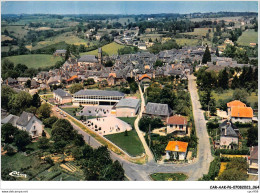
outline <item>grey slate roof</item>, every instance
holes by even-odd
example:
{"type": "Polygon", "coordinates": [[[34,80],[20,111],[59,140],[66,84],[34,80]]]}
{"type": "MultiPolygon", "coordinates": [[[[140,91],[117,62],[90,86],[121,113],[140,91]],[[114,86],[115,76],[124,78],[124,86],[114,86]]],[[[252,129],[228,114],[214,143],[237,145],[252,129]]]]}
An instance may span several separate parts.
{"type": "Polygon", "coordinates": [[[98,62],[98,61],[95,55],[85,55],[81,57],[78,61],[79,62],[91,62],[95,63],[98,62]]]}
{"type": "Polygon", "coordinates": [[[61,89],[57,89],[57,90],[52,91],[57,95],[61,97],[71,97],[71,94],[68,93],[61,89]]]}
{"type": "Polygon", "coordinates": [[[11,123],[12,125],[16,125],[16,123],[19,118],[19,117],[15,115],[9,114],[8,116],[1,120],[1,124],[11,123]]]}
{"type": "Polygon", "coordinates": [[[171,108],[169,108],[167,104],[154,103],[148,102],[148,103],[145,108],[145,114],[155,115],[160,116],[169,116],[172,112],[171,108]]]}
{"type": "Polygon", "coordinates": [[[117,91],[113,91],[101,90],[81,90],[79,91],[73,94],[75,95],[73,96],[78,95],[85,95],[100,96],[124,96],[125,94],[121,92],[117,91]]]}
{"type": "Polygon", "coordinates": [[[32,117],[33,117],[35,116],[31,113],[30,113],[23,111],[23,112],[19,118],[16,123],[17,125],[26,126],[32,117]]]}
{"type": "Polygon", "coordinates": [[[238,135],[236,131],[234,130],[238,128],[237,127],[231,123],[226,120],[225,122],[224,120],[224,122],[220,124],[221,134],[221,136],[225,136],[238,137],[238,135]]]}
{"type": "Polygon", "coordinates": [[[122,99],[117,103],[116,108],[124,107],[133,108],[137,108],[137,107],[139,104],[140,100],[138,99],[125,98],[123,99],[122,99]]]}

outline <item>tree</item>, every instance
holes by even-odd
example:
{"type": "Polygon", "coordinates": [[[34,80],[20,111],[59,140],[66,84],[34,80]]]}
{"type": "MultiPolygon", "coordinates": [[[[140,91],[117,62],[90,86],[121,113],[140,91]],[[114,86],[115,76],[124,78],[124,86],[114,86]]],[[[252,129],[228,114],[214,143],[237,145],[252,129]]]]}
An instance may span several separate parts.
{"type": "Polygon", "coordinates": [[[28,107],[30,108],[25,109],[25,111],[31,113],[35,115],[37,111],[37,108],[33,106],[28,107]]]}
{"type": "Polygon", "coordinates": [[[79,134],[76,132],[74,134],[74,140],[73,140],[75,145],[78,146],[82,146],[86,143],[85,142],[83,135],[79,134]]]}
{"type": "Polygon", "coordinates": [[[209,107],[210,113],[211,115],[215,115],[216,111],[216,102],[214,98],[212,98],[209,103],[209,107]]]}
{"type": "Polygon", "coordinates": [[[207,46],[202,59],[202,63],[205,64],[206,64],[206,63],[211,61],[211,55],[209,49],[209,47],[207,46]]]}
{"type": "Polygon", "coordinates": [[[25,147],[29,144],[30,144],[32,139],[31,138],[31,137],[26,131],[22,130],[18,130],[15,135],[14,140],[15,144],[17,147],[19,151],[21,151],[25,150],[25,147]]]}
{"type": "Polygon", "coordinates": [[[54,123],[58,120],[58,118],[54,116],[52,116],[43,120],[43,125],[44,123],[45,127],[51,128],[54,123]]]}
{"type": "Polygon", "coordinates": [[[47,103],[42,104],[39,108],[38,107],[37,113],[39,117],[40,118],[41,118],[45,119],[50,117],[51,111],[51,106],[47,103]]]}
{"type": "Polygon", "coordinates": [[[35,108],[39,108],[41,105],[41,100],[38,94],[39,93],[35,93],[33,96],[32,101],[32,106],[37,107],[35,108]]]}
{"type": "Polygon", "coordinates": [[[12,62],[8,59],[4,59],[1,66],[2,68],[1,67],[2,73],[8,72],[7,71],[15,69],[14,68],[14,63],[12,62]]]}
{"type": "Polygon", "coordinates": [[[224,56],[234,58],[235,57],[235,53],[236,49],[235,46],[227,45],[223,53],[224,56]]]}
{"type": "Polygon", "coordinates": [[[75,93],[83,89],[83,85],[79,83],[76,83],[72,85],[69,89],[70,93],[74,94],[75,93]]]}
{"type": "Polygon", "coordinates": [[[219,51],[217,47],[216,50],[216,56],[219,57],[219,51]]]}
{"type": "Polygon", "coordinates": [[[11,156],[11,155],[15,154],[15,150],[11,145],[7,144],[6,144],[3,149],[5,150],[3,151],[7,151],[7,155],[11,156]]]}
{"type": "Polygon", "coordinates": [[[18,130],[18,128],[13,126],[11,123],[7,123],[7,124],[2,125],[1,130],[1,136],[5,143],[11,143],[13,140],[14,136],[18,130]]]}
{"type": "Polygon", "coordinates": [[[49,147],[49,140],[45,137],[43,137],[39,139],[38,142],[38,147],[41,149],[48,149],[49,147]]]}
{"type": "Polygon", "coordinates": [[[55,141],[53,145],[53,151],[57,153],[63,153],[64,151],[65,145],[66,147],[67,142],[63,140],[57,140],[59,141],[55,141]]]}
{"type": "Polygon", "coordinates": [[[228,80],[229,82],[228,74],[226,70],[226,67],[225,69],[220,72],[219,71],[218,80],[218,86],[224,89],[228,89],[228,80]]]}
{"type": "Polygon", "coordinates": [[[62,140],[67,141],[72,140],[74,137],[73,128],[69,121],[64,119],[59,119],[53,124],[52,129],[52,138],[54,141],[58,141],[62,140]]]}
{"type": "Polygon", "coordinates": [[[8,106],[9,102],[11,99],[13,95],[17,94],[12,88],[6,85],[2,85],[1,90],[1,107],[6,110],[9,110],[9,107],[8,106]]]}
{"type": "Polygon", "coordinates": [[[31,80],[30,79],[26,81],[25,86],[25,87],[30,88],[31,88],[31,80]]]}
{"type": "Polygon", "coordinates": [[[232,96],[233,100],[237,100],[244,101],[245,103],[246,99],[247,95],[248,97],[248,92],[247,94],[246,90],[242,89],[235,89],[233,93],[233,98],[232,96]]]}
{"type": "Polygon", "coordinates": [[[32,99],[31,95],[28,93],[24,91],[19,92],[18,94],[12,95],[11,99],[9,100],[8,107],[10,109],[10,113],[14,114],[18,114],[25,110],[26,108],[30,107],[32,99]]]}
{"type": "Polygon", "coordinates": [[[246,159],[242,158],[232,158],[230,162],[227,165],[225,170],[224,171],[218,178],[219,181],[239,181],[246,180],[248,176],[247,175],[247,164],[246,159]]]}
{"type": "Polygon", "coordinates": [[[247,135],[248,139],[247,142],[247,146],[249,147],[254,146],[258,144],[258,128],[253,126],[252,127],[251,126],[249,130],[248,128],[247,135]]]}

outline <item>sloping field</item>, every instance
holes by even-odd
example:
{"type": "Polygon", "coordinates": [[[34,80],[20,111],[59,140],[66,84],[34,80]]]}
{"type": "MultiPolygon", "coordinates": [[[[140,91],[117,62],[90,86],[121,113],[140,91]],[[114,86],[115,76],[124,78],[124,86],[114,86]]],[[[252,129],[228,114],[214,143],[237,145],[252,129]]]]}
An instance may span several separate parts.
{"type": "MultiPolygon", "coordinates": [[[[106,45],[102,47],[102,51],[106,52],[108,55],[112,55],[119,54],[117,53],[118,49],[125,47],[124,45],[121,45],[114,42],[111,43],[106,45]]],[[[97,49],[89,52],[82,53],[80,54],[81,56],[84,55],[98,55],[98,51],[97,49]]]]}
{"type": "MultiPolygon", "coordinates": [[[[194,28],[194,31],[193,32],[189,32],[181,33],[180,34],[188,35],[201,36],[206,36],[206,34],[207,34],[209,29],[213,30],[211,29],[213,28],[194,28]]],[[[214,34],[211,32],[210,35],[210,37],[214,34]]]]}
{"type": "Polygon", "coordinates": [[[177,38],[179,39],[175,39],[178,45],[185,46],[185,45],[190,46],[194,46],[198,45],[198,41],[199,43],[198,39],[194,39],[182,38],[177,38]]]}
{"type": "Polygon", "coordinates": [[[256,32],[253,30],[246,30],[246,32],[245,30],[239,38],[238,37],[237,43],[242,46],[249,46],[250,43],[258,43],[258,32],[256,32]]]}
{"type": "Polygon", "coordinates": [[[24,64],[29,68],[47,67],[50,66],[54,65],[56,62],[62,60],[62,58],[60,57],[53,57],[52,55],[40,54],[34,54],[32,55],[23,55],[7,57],[6,58],[13,62],[15,65],[19,63],[24,64]]]}
{"type": "MultiPolygon", "coordinates": [[[[32,47],[32,50],[34,50],[42,48],[59,42],[65,41],[65,43],[70,44],[78,45],[82,44],[87,47],[92,45],[96,42],[92,41],[90,41],[82,39],[73,34],[69,32],[68,32],[57,36],[49,38],[44,41],[41,41],[36,44],[36,46],[32,47]]],[[[27,47],[29,49],[30,49],[28,45],[27,47]]]]}

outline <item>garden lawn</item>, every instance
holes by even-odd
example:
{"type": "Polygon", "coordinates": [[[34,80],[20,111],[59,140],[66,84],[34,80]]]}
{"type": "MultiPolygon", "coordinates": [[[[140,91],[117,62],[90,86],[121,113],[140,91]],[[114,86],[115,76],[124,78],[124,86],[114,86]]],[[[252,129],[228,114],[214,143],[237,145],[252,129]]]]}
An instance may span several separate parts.
{"type": "MultiPolygon", "coordinates": [[[[217,105],[218,107],[220,104],[218,102],[219,99],[226,100],[226,99],[230,99],[232,100],[234,90],[230,89],[228,90],[226,90],[222,93],[216,93],[214,90],[212,93],[213,97],[216,99],[217,105]]],[[[257,102],[258,102],[258,95],[257,97],[255,92],[253,92],[252,91],[251,96],[247,96],[246,100],[248,101],[246,102],[249,102],[251,107],[253,107],[254,103],[257,102]]]]}
{"type": "Polygon", "coordinates": [[[63,110],[72,116],[75,117],[73,111],[77,112],[77,109],[79,108],[62,108],[62,110],[63,110]]]}
{"type": "Polygon", "coordinates": [[[154,173],[149,176],[155,181],[185,181],[188,177],[188,176],[182,173],[154,173]]]}
{"type": "Polygon", "coordinates": [[[142,144],[135,130],[133,128],[133,130],[126,132],[129,134],[126,137],[124,132],[120,133],[103,136],[118,146],[132,156],[139,156],[144,153],[144,149],[142,144]]]}
{"type": "Polygon", "coordinates": [[[116,117],[127,123],[131,125],[134,130],[134,123],[136,119],[136,117],[116,117]]]}
{"type": "Polygon", "coordinates": [[[9,173],[13,171],[18,171],[28,175],[28,177],[24,180],[29,180],[45,170],[51,167],[50,165],[46,163],[42,164],[41,161],[36,155],[26,156],[21,153],[17,153],[11,156],[5,155],[6,156],[1,156],[1,169],[7,171],[9,173]]]}
{"type": "MultiPolygon", "coordinates": [[[[45,67],[54,66],[57,61],[61,61],[63,59],[60,57],[55,57],[51,55],[43,54],[32,54],[28,55],[23,55],[15,56],[5,57],[14,63],[15,65],[19,63],[24,64],[29,68],[34,68],[45,67]]],[[[3,61],[5,58],[2,59],[2,60],[3,61]]]]}
{"type": "Polygon", "coordinates": [[[256,32],[253,30],[249,30],[251,29],[244,31],[240,37],[238,38],[237,43],[242,46],[249,46],[251,42],[252,43],[258,43],[258,32],[256,32]]]}
{"type": "Polygon", "coordinates": [[[52,132],[51,128],[44,128],[45,132],[47,132],[51,137],[51,130],[52,132]]]}
{"type": "MultiPolygon", "coordinates": [[[[106,52],[109,55],[115,55],[119,53],[117,51],[120,49],[126,47],[123,45],[121,45],[114,42],[113,42],[111,43],[110,43],[102,47],[102,51],[106,52]]],[[[80,52],[81,57],[83,55],[96,55],[97,57],[98,53],[98,50],[97,49],[92,51],[81,53],[80,52]]]]}

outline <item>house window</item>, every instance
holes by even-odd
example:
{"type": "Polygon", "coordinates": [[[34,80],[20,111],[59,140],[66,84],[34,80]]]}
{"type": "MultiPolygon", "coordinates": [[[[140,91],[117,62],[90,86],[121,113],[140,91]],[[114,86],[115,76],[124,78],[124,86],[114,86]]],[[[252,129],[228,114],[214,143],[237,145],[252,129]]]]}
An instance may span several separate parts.
{"type": "Polygon", "coordinates": [[[36,130],[36,126],[33,126],[33,130],[36,130]]]}
{"type": "Polygon", "coordinates": [[[173,126],[171,123],[170,125],[171,129],[173,126]]]}
{"type": "Polygon", "coordinates": [[[181,129],[183,129],[183,125],[179,125],[179,129],[183,130],[181,129]]]}

